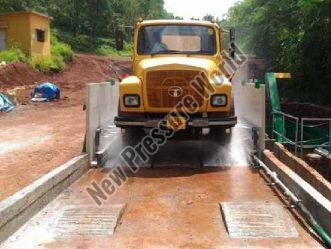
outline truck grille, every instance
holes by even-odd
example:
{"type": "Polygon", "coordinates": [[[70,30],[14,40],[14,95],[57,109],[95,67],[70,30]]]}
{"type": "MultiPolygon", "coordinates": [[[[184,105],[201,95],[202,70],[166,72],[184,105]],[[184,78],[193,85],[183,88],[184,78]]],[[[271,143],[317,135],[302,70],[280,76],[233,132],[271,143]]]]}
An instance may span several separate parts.
{"type": "MultiPolygon", "coordinates": [[[[178,102],[182,100],[184,96],[189,95],[193,96],[197,102],[200,108],[203,104],[203,98],[195,90],[195,89],[190,86],[190,82],[200,73],[199,71],[181,70],[163,70],[159,71],[147,72],[146,81],[148,100],[148,105],[153,108],[172,108],[176,106],[178,102]]],[[[199,79],[196,83],[200,85],[201,89],[203,89],[204,82],[199,79]]],[[[205,75],[206,74],[202,73],[203,78],[199,77],[201,79],[206,79],[205,75]]],[[[202,94],[205,92],[201,92],[202,94]]]]}

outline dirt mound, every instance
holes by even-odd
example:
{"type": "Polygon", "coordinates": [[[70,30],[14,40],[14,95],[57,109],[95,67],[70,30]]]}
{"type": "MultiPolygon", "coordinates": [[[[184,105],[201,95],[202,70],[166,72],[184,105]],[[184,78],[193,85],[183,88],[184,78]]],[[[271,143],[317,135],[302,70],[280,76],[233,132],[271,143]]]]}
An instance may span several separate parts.
{"type": "Polygon", "coordinates": [[[34,69],[27,64],[20,62],[10,64],[0,70],[0,89],[12,88],[19,86],[31,85],[47,81],[52,82],[64,89],[81,89],[85,87],[86,83],[99,82],[108,80],[112,78],[117,78],[117,75],[121,73],[131,73],[131,63],[129,59],[123,58],[111,58],[107,56],[101,56],[81,54],[77,54],[74,58],[73,62],[69,64],[63,72],[55,74],[44,74],[34,69]]]}
{"type": "Polygon", "coordinates": [[[127,74],[131,75],[133,73],[132,70],[132,64],[131,60],[126,59],[122,58],[113,58],[111,61],[111,65],[113,69],[118,73],[116,74],[127,74]]]}
{"type": "Polygon", "coordinates": [[[22,62],[17,62],[8,65],[0,69],[0,91],[1,89],[12,88],[18,86],[31,85],[35,84],[35,83],[43,80],[45,76],[41,73],[30,66],[29,65],[22,62]]]}
{"type": "Polygon", "coordinates": [[[117,78],[118,73],[125,72],[130,73],[132,65],[130,59],[126,59],[121,58],[117,59],[106,56],[101,56],[81,54],[77,54],[74,59],[72,63],[62,72],[58,74],[48,75],[50,80],[51,81],[59,85],[60,87],[69,89],[76,88],[80,89],[85,87],[86,83],[91,83],[104,81],[117,78]]]}
{"type": "Polygon", "coordinates": [[[76,55],[72,63],[62,72],[58,74],[48,75],[48,79],[63,88],[72,89],[70,88],[80,89],[85,87],[86,83],[98,82],[107,80],[116,76],[115,72],[111,66],[111,61],[109,57],[101,57],[90,55],[76,55]]]}

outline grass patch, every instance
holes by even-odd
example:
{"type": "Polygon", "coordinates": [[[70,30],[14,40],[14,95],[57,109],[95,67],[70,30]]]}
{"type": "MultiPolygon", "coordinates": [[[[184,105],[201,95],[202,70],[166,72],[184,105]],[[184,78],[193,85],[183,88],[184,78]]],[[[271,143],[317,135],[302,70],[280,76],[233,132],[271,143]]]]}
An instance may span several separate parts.
{"type": "Polygon", "coordinates": [[[38,56],[31,58],[29,61],[30,65],[36,69],[44,73],[51,72],[59,72],[63,70],[64,70],[66,64],[65,63],[63,57],[57,56],[38,56]]]}
{"type": "Polygon", "coordinates": [[[25,61],[26,59],[26,57],[20,49],[16,48],[9,48],[9,49],[1,51],[0,52],[0,62],[4,61],[5,62],[7,63],[21,61],[25,61]]]}
{"type": "Polygon", "coordinates": [[[129,44],[125,44],[124,50],[122,51],[118,51],[114,48],[110,46],[104,45],[102,45],[93,52],[99,55],[122,56],[131,56],[132,52],[132,46],[129,44]]]}
{"type": "Polygon", "coordinates": [[[72,61],[74,56],[74,52],[72,50],[70,46],[64,43],[57,43],[53,45],[52,44],[51,51],[52,56],[58,57],[62,57],[65,62],[68,63],[72,61]]]}

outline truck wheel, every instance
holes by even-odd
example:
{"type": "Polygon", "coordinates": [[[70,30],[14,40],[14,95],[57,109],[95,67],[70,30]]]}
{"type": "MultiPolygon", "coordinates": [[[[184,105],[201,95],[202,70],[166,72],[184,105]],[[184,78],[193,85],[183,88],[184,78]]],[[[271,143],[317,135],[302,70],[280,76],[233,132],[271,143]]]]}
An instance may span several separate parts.
{"type": "Polygon", "coordinates": [[[122,135],[123,141],[127,143],[131,143],[142,138],[144,134],[144,130],[142,128],[132,127],[133,128],[128,128],[122,129],[122,135]]]}
{"type": "Polygon", "coordinates": [[[227,132],[227,129],[223,127],[215,127],[211,129],[211,134],[212,138],[216,140],[216,141],[220,141],[226,143],[230,141],[231,135],[231,128],[227,128],[230,129],[230,132],[227,132]]]}
{"type": "Polygon", "coordinates": [[[194,128],[193,131],[193,135],[194,139],[199,140],[202,138],[202,129],[200,128],[194,128]]]}

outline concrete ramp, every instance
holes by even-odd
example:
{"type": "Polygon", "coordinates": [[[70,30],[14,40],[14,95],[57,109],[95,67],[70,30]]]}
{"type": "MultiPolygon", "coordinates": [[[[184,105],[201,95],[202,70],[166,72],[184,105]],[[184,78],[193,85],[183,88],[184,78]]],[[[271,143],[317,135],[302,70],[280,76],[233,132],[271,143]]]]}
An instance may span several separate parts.
{"type": "MultiPolygon", "coordinates": [[[[1,249],[15,249],[19,248],[30,249],[52,249],[56,248],[67,249],[79,249],[110,248],[114,249],[133,248],[141,248],[146,249],[163,248],[167,249],[180,248],[194,249],[215,248],[323,248],[295,219],[288,210],[283,207],[278,198],[265,182],[258,174],[247,167],[234,167],[227,169],[211,167],[206,167],[202,169],[194,169],[178,167],[170,168],[143,168],[136,174],[128,174],[128,180],[112,195],[108,195],[99,208],[88,194],[86,188],[91,187],[94,182],[101,188],[105,185],[105,179],[109,179],[112,169],[93,169],[65,191],[12,236],[2,245],[1,249]],[[223,217],[220,211],[219,202],[226,203],[247,203],[277,203],[276,210],[267,206],[246,205],[231,207],[232,214],[240,215],[240,209],[248,218],[254,210],[254,217],[259,218],[260,224],[256,221],[250,225],[261,233],[264,228],[271,234],[276,234],[270,229],[277,229],[279,235],[285,237],[267,236],[256,238],[234,238],[228,234],[223,217]],[[111,208],[121,203],[127,204],[121,219],[117,226],[115,233],[111,234],[114,219],[110,217],[113,213],[111,208]],[[261,216],[268,210],[271,214],[271,219],[261,216]],[[271,221],[278,222],[274,226],[262,227],[271,221]],[[279,223],[275,217],[282,219],[279,223]],[[284,223],[291,224],[288,228],[284,223]],[[295,238],[295,230],[298,230],[295,238]],[[290,234],[294,236],[284,236],[290,234]]],[[[241,225],[241,232],[245,228],[241,225]]]]}

